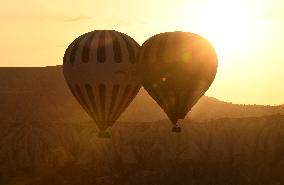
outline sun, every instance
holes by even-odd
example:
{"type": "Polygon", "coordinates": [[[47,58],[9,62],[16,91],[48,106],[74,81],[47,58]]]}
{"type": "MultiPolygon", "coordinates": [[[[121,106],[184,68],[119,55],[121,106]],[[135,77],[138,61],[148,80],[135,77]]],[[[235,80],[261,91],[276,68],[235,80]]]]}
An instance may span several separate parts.
{"type": "Polygon", "coordinates": [[[184,12],[180,20],[183,24],[181,29],[185,31],[195,32],[203,36],[209,40],[213,45],[218,53],[221,53],[225,55],[231,55],[235,53],[239,53],[246,52],[250,49],[258,38],[258,27],[260,22],[257,18],[257,12],[255,8],[244,1],[235,1],[235,2],[224,0],[216,0],[214,1],[206,1],[194,5],[185,3],[182,8],[182,12],[184,12]],[[186,22],[189,24],[184,24],[186,22]]]}
{"type": "MultiPolygon", "coordinates": [[[[192,32],[200,35],[207,39],[212,44],[216,51],[218,59],[218,73],[214,82],[215,88],[211,88],[206,93],[206,95],[217,97],[227,97],[228,88],[223,84],[226,84],[231,89],[235,88],[234,84],[240,84],[240,82],[246,82],[248,78],[253,79],[251,76],[261,73],[254,70],[259,69],[259,61],[264,59],[261,58],[266,51],[262,49],[264,45],[269,37],[269,32],[270,26],[269,19],[265,19],[263,8],[255,4],[248,4],[253,2],[252,1],[242,0],[235,1],[225,0],[202,0],[190,1],[183,1],[173,20],[175,25],[174,29],[178,29],[182,31],[192,32]]],[[[247,86],[250,87],[255,82],[249,81],[247,86]]]]}

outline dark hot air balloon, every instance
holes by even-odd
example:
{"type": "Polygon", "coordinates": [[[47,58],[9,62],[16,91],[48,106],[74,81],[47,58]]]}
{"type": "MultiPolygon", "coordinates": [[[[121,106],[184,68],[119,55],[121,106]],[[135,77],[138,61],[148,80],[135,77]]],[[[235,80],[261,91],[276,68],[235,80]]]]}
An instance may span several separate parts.
{"type": "Polygon", "coordinates": [[[167,114],[174,126],[173,131],[176,132],[180,132],[180,128],[176,125],[179,119],[184,119],[186,115],[203,94],[207,91],[214,79],[217,71],[217,57],[214,49],[208,41],[199,35],[187,32],[169,32],[156,35],[147,40],[140,49],[138,56],[138,69],[141,82],[145,89],[167,114]]]}
{"type": "Polygon", "coordinates": [[[135,57],[140,47],[138,43],[130,37],[125,34],[111,30],[96,30],[80,36],[71,43],[65,52],[63,64],[63,70],[66,81],[72,93],[80,104],[95,122],[100,130],[99,137],[109,137],[109,134],[105,131],[108,127],[112,126],[136,95],[141,87],[140,82],[136,74],[136,62],[135,57]]]}

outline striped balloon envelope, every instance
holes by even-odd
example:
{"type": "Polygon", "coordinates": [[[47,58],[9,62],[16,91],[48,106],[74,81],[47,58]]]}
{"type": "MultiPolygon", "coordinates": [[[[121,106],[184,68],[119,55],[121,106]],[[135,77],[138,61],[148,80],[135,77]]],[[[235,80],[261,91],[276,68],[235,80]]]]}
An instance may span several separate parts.
{"type": "Polygon", "coordinates": [[[177,126],[178,119],[184,119],[187,114],[194,105],[199,99],[208,89],[212,83],[216,75],[218,62],[216,53],[212,45],[205,39],[199,35],[187,32],[168,32],[156,35],[150,38],[144,43],[139,51],[138,58],[138,70],[141,82],[145,89],[166,113],[174,125],[173,130],[175,132],[180,132],[181,128],[177,126]]]}
{"type": "Polygon", "coordinates": [[[125,34],[112,30],[96,30],[82,35],[73,41],[66,50],[63,60],[63,72],[67,83],[72,93],[79,103],[95,122],[100,130],[99,137],[109,137],[109,134],[105,131],[108,127],[112,126],[136,95],[141,87],[140,82],[136,73],[136,55],[140,47],[138,43],[133,39],[125,34]]]}

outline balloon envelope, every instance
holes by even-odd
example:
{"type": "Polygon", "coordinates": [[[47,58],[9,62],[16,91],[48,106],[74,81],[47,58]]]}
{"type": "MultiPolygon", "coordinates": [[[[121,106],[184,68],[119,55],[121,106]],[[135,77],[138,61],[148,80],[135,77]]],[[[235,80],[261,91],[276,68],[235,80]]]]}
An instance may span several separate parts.
{"type": "Polygon", "coordinates": [[[185,32],[168,32],[156,35],[147,40],[142,46],[138,55],[138,68],[139,74],[142,84],[147,91],[166,113],[171,120],[173,124],[177,124],[178,119],[184,119],[186,115],[193,106],[203,94],[207,91],[214,79],[217,71],[217,58],[215,50],[207,40],[196,34],[185,32]]]}
{"type": "Polygon", "coordinates": [[[136,95],[141,87],[140,82],[136,73],[136,54],[140,47],[138,43],[130,37],[122,33],[111,30],[96,30],[82,35],[73,41],[66,50],[63,61],[63,72],[67,83],[72,93],[80,104],[96,123],[100,130],[103,131],[109,127],[112,126],[136,95]]]}

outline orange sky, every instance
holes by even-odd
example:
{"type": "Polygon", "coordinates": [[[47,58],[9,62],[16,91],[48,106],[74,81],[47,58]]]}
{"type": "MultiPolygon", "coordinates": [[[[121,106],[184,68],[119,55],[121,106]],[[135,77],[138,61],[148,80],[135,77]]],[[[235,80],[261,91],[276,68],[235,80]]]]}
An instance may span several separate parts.
{"type": "Polygon", "coordinates": [[[81,34],[96,29],[114,29],[128,34],[141,44],[151,36],[161,32],[178,30],[195,32],[204,36],[210,40],[217,50],[219,61],[219,67],[216,79],[210,89],[206,94],[222,100],[235,103],[256,104],[284,104],[284,51],[283,47],[284,39],[284,14],[283,10],[284,4],[283,0],[240,0],[236,1],[224,0],[145,0],[141,1],[131,0],[83,0],[79,1],[69,0],[36,0],[19,0],[17,1],[1,1],[0,16],[1,33],[0,38],[1,42],[0,49],[1,53],[0,58],[1,62],[0,66],[45,66],[58,65],[62,63],[62,57],[68,44],[81,34]]]}

